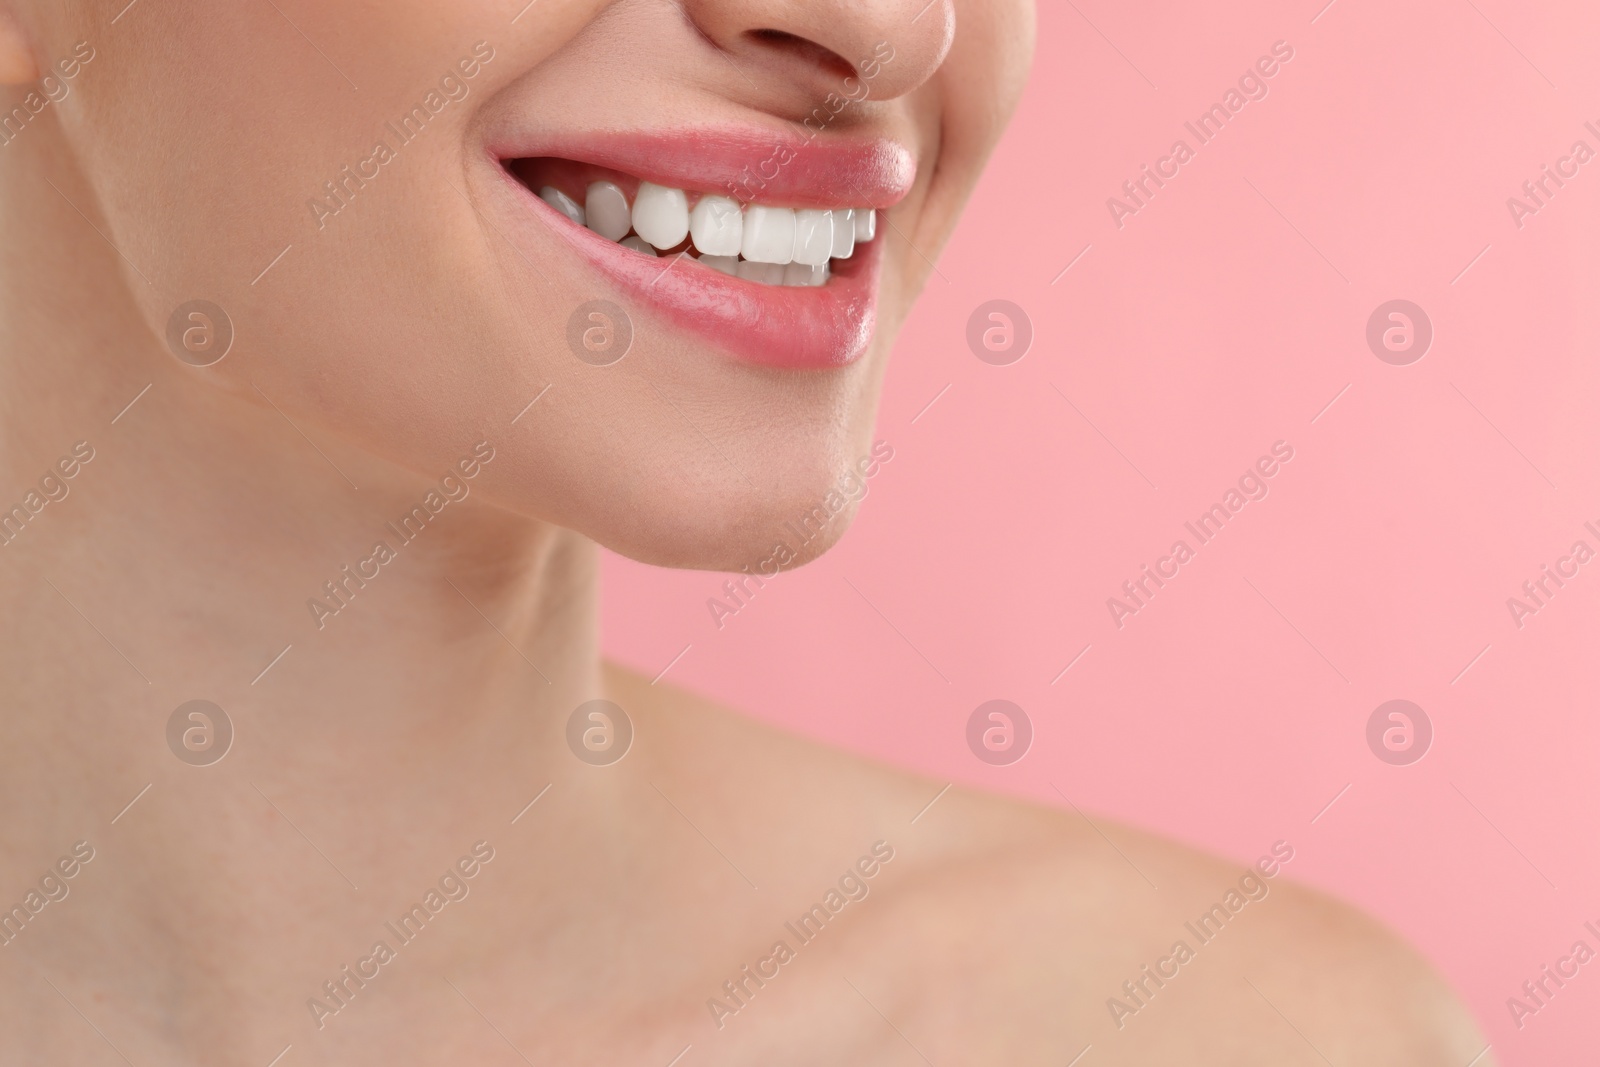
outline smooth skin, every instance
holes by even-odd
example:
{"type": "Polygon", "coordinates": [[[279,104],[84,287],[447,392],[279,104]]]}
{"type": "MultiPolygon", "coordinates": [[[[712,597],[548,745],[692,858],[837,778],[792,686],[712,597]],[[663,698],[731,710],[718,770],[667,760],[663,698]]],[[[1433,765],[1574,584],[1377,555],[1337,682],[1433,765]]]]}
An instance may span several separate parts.
{"type": "Polygon", "coordinates": [[[0,758],[0,905],[16,901],[80,839],[96,855],[0,954],[0,1063],[155,1064],[623,1064],[1064,1064],[1092,1045],[1082,1063],[1466,1065],[1484,1046],[1461,1006],[1415,954],[1366,918],[1280,879],[1120,1030],[1104,1003],[1237,880],[1242,868],[1112,824],[967,793],[870,765],[602,664],[597,632],[596,543],[654,563],[732,569],[767,553],[774,529],[866,453],[888,347],[1022,88],[1032,43],[1032,12],[1023,2],[894,0],[432,0],[0,1],[0,71],[9,111],[82,40],[95,54],[0,150],[0,500],[19,500],[79,440],[95,455],[0,553],[5,740],[0,758]],[[918,155],[917,186],[888,216],[879,333],[867,358],[844,370],[804,375],[755,370],[641,315],[633,352],[608,374],[575,360],[561,341],[567,317],[597,282],[553,237],[543,258],[513,251],[483,193],[495,176],[479,136],[508,117],[571,128],[672,128],[688,120],[789,127],[878,41],[893,40],[897,59],[833,133],[898,138],[918,155]],[[479,40],[495,49],[471,88],[358,199],[320,230],[304,202],[479,40]],[[481,440],[495,456],[415,543],[320,628],[304,606],[481,440]],[[707,1004],[879,840],[895,852],[868,887],[720,1028],[707,1004]],[[469,886],[335,1015],[317,1020],[307,1004],[479,840],[495,849],[469,886]],[[163,336],[173,308],[198,297],[225,307],[237,333],[233,351],[205,370],[175,360],[163,336]],[[225,760],[197,769],[167,751],[172,709],[200,696],[226,708],[238,734],[225,760]],[[565,741],[572,709],[603,696],[628,710],[634,748],[609,768],[579,763],[565,741]]]}

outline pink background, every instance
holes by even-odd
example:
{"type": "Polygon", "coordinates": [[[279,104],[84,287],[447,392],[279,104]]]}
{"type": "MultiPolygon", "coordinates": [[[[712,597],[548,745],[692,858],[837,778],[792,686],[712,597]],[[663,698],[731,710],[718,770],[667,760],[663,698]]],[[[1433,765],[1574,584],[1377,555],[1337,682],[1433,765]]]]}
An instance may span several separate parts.
{"type": "Polygon", "coordinates": [[[1290,874],[1366,907],[1420,946],[1469,1000],[1503,1064],[1570,1063],[1597,1049],[1600,962],[1592,963],[1519,1031],[1505,1004],[1518,989],[1600,920],[1595,708],[1600,560],[1591,562],[1519,630],[1505,602],[1580,539],[1600,513],[1595,307],[1600,160],[1591,162],[1519,230],[1505,202],[1581,138],[1599,150],[1600,15],[1576,3],[1529,6],[1506,0],[1355,1],[1207,4],[1042,3],[1038,57],[1023,106],[895,351],[878,430],[897,452],[874,481],[854,531],[824,560],[777,580],[718,631],[705,604],[723,578],[606,561],[606,639],[611,654],[653,676],[687,646],[667,678],[797,730],[945,778],[1060,805],[1050,780],[1081,806],[1248,861],[1280,837],[1298,848],[1290,874]],[[1117,629],[1105,603],[1280,438],[1296,458],[1136,616],[1117,629]],[[1280,38],[1296,51],[1255,100],[1119,230],[1105,202],[1184,131],[1280,38]],[[1009,768],[980,764],[964,743],[967,715],[996,696],[1019,702],[1036,724],[1033,750],[1009,768]],[[1364,740],[1368,715],[1391,697],[1417,701],[1435,725],[1431,751],[1411,767],[1380,763],[1364,740]],[[964,341],[968,315],[994,297],[1021,304],[1037,331],[1030,352],[1010,367],[980,363],[964,341]],[[1364,342],[1368,315],[1394,297],[1421,304],[1436,330],[1425,359],[1403,368],[1379,361],[1364,342]]]}

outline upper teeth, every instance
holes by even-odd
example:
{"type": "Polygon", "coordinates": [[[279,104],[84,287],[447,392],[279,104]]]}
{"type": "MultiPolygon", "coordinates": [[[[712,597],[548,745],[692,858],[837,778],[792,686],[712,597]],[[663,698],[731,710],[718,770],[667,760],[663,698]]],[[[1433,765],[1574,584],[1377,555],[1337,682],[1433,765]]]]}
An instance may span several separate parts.
{"type": "Polygon", "coordinates": [[[743,213],[738,202],[723,196],[708,195],[700,198],[689,217],[689,233],[695,247],[703,255],[738,256],[742,250],[743,228],[743,213]]]}
{"type": "Polygon", "coordinates": [[[642,253],[675,248],[689,238],[701,263],[724,273],[771,284],[820,285],[827,281],[829,260],[850,258],[857,242],[870,242],[876,233],[875,209],[795,209],[754,204],[741,208],[740,202],[721,195],[701,195],[691,208],[685,191],[641,181],[631,209],[621,188],[612,182],[596,181],[587,188],[584,205],[551,186],[541,187],[538,196],[573,222],[642,253]]]}
{"type": "Polygon", "coordinates": [[[632,212],[632,224],[638,235],[657,248],[672,248],[682,243],[689,233],[689,214],[686,194],[682,190],[658,186],[644,181],[638,188],[632,212]]]}

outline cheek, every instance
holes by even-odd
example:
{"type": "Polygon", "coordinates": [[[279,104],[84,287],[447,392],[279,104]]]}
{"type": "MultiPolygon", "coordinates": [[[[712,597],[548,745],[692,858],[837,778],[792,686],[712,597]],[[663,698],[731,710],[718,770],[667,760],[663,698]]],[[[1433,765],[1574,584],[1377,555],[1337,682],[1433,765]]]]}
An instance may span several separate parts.
{"type": "Polygon", "coordinates": [[[395,458],[437,465],[438,455],[458,452],[462,425],[482,425],[485,396],[531,396],[549,376],[526,357],[551,324],[510,314],[480,220],[459,194],[465,123],[497,68],[484,66],[465,102],[448,104],[416,141],[405,146],[387,129],[471,48],[471,27],[496,24],[497,6],[484,0],[401,3],[406,12],[372,24],[357,3],[285,3],[283,12],[328,55],[325,60],[270,4],[237,6],[227,19],[207,19],[200,3],[140,4],[117,26],[135,31],[145,50],[101,48],[73,94],[69,133],[104,211],[107,236],[134,266],[129,283],[152,341],[165,349],[168,320],[183,303],[200,298],[221,307],[235,334],[234,348],[203,380],[256,402],[251,382],[287,412],[346,426],[395,458]],[[438,384],[441,361],[473,373],[452,378],[436,412],[421,401],[438,384]],[[371,179],[358,178],[381,136],[396,153],[371,179]],[[340,211],[319,226],[310,202],[334,203],[326,183],[343,190],[340,211]],[[445,300],[454,312],[448,319],[436,313],[445,300]]]}

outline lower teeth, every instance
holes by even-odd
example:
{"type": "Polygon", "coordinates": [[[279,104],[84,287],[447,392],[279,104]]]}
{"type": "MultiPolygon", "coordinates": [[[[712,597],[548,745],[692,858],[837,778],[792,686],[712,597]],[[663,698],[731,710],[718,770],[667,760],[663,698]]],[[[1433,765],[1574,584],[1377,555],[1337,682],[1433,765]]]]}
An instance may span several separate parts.
{"type": "MultiPolygon", "coordinates": [[[[773,264],[745,260],[740,256],[718,255],[698,255],[687,249],[683,254],[695,262],[724,274],[763,284],[796,287],[815,287],[824,285],[831,276],[831,263],[815,266],[792,262],[788,264],[773,264]]],[[[637,234],[630,234],[617,242],[621,246],[653,258],[660,258],[664,255],[637,234]]]]}

